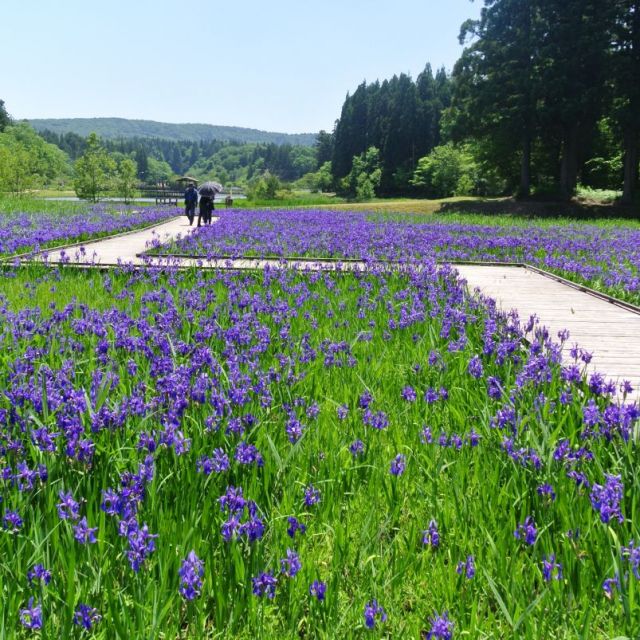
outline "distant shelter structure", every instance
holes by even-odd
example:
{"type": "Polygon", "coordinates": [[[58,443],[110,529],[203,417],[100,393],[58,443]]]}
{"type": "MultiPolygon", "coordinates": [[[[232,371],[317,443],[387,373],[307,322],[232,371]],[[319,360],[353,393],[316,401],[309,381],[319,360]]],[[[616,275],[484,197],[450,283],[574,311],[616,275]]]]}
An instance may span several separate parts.
{"type": "Polygon", "coordinates": [[[196,188],[198,184],[198,179],[189,176],[183,176],[173,182],[167,181],[161,181],[153,185],[144,185],[139,187],[142,196],[148,198],[154,198],[156,204],[177,205],[179,201],[183,198],[185,189],[188,184],[193,184],[196,188]]]}

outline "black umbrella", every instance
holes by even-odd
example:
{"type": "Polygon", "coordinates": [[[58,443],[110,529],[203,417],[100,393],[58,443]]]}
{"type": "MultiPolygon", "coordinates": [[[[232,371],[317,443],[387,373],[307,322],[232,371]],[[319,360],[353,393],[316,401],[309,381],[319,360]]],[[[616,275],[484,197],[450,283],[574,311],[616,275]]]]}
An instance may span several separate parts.
{"type": "Polygon", "coordinates": [[[198,190],[200,196],[214,197],[216,193],[219,193],[223,191],[223,186],[218,183],[209,181],[202,184],[198,190]]]}

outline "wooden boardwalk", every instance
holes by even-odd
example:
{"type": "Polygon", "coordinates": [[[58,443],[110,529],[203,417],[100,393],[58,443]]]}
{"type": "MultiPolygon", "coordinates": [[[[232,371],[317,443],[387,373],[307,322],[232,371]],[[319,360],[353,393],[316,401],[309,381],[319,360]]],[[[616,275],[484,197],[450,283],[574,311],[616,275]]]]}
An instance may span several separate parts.
{"type": "Polygon", "coordinates": [[[194,227],[189,226],[186,216],[180,216],[163,223],[144,229],[93,241],[88,241],[57,250],[46,251],[39,255],[39,259],[54,264],[69,262],[77,264],[90,262],[98,266],[115,266],[121,263],[129,263],[142,266],[146,263],[144,259],[137,256],[152,247],[152,242],[165,243],[186,235],[192,231],[194,227]]]}
{"type": "MultiPolygon", "coordinates": [[[[566,329],[571,333],[566,345],[566,352],[575,343],[594,355],[587,371],[596,371],[615,381],[630,380],[635,390],[634,397],[640,400],[640,315],[524,267],[510,266],[456,265],[455,267],[470,289],[478,288],[483,294],[493,298],[505,312],[516,308],[521,319],[525,323],[533,313],[540,319],[540,323],[548,328],[551,336],[555,338],[559,331],[566,329]]],[[[571,360],[567,352],[566,359],[571,360]]]]}
{"type": "MultiPolygon", "coordinates": [[[[515,266],[472,265],[454,265],[461,277],[465,279],[470,290],[479,289],[483,294],[493,298],[504,311],[516,309],[522,321],[526,322],[531,315],[536,315],[554,338],[563,329],[571,333],[565,350],[576,344],[594,355],[587,371],[599,371],[608,379],[629,380],[635,389],[634,397],[640,401],[640,315],[526,268],[515,266]]],[[[357,262],[345,262],[338,267],[338,263],[319,260],[302,263],[270,259],[241,259],[208,261],[196,258],[150,258],[139,255],[151,248],[153,243],[164,243],[192,232],[185,217],[181,216],[151,228],[49,252],[45,255],[48,263],[93,264],[97,266],[114,266],[122,264],[161,266],[168,264],[185,268],[195,266],[208,268],[259,269],[289,264],[300,268],[356,270],[364,269],[364,264],[357,262]]],[[[45,259],[43,254],[36,259],[45,259]]]]}

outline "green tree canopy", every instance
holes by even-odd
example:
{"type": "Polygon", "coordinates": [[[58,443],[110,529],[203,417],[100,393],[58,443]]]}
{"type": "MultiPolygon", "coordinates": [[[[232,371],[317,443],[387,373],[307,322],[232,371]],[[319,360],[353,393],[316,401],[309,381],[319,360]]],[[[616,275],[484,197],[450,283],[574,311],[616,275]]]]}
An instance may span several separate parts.
{"type": "Polygon", "coordinates": [[[620,130],[623,143],[623,160],[624,174],[623,201],[630,204],[638,195],[638,170],[640,138],[640,0],[617,0],[616,4],[617,10],[614,21],[613,32],[613,54],[611,58],[611,75],[614,80],[613,116],[620,130]]]}
{"type": "Polygon", "coordinates": [[[326,162],[331,161],[333,154],[333,135],[323,130],[322,130],[317,134],[316,142],[314,146],[316,157],[316,162],[318,167],[323,166],[326,162]]]}
{"type": "Polygon", "coordinates": [[[74,187],[79,198],[85,199],[96,202],[110,187],[116,167],[116,163],[105,150],[96,134],[92,133],[88,136],[85,153],[75,162],[74,168],[75,172],[74,187]]]}
{"type": "Polygon", "coordinates": [[[371,146],[364,152],[353,158],[351,171],[342,181],[342,187],[347,194],[359,200],[368,200],[374,197],[380,185],[382,175],[380,155],[380,151],[375,147],[371,146]]]}
{"type": "Polygon", "coordinates": [[[8,190],[16,193],[21,193],[29,189],[51,183],[64,178],[69,172],[68,160],[65,154],[54,145],[47,143],[25,122],[8,125],[0,135],[0,173],[2,181],[0,189],[8,190]]]}
{"type": "Polygon", "coordinates": [[[433,149],[430,154],[420,159],[412,178],[411,184],[424,194],[434,198],[444,198],[456,195],[469,195],[473,193],[476,187],[478,169],[473,157],[467,148],[455,147],[451,142],[433,149]]]}
{"type": "Polygon", "coordinates": [[[332,171],[336,184],[349,175],[353,167],[353,159],[359,157],[371,147],[379,149],[381,174],[380,185],[375,189],[386,195],[402,193],[407,187],[418,158],[427,153],[440,142],[439,128],[441,115],[450,100],[450,80],[445,71],[441,70],[434,76],[428,64],[415,83],[407,74],[400,74],[382,82],[362,83],[352,95],[347,95],[340,117],[335,126],[333,137],[332,171]]]}
{"type": "Polygon", "coordinates": [[[278,196],[278,192],[282,189],[282,185],[278,177],[272,174],[267,170],[261,175],[256,177],[250,182],[249,187],[248,196],[253,200],[270,200],[275,198],[278,196]]]}
{"type": "Polygon", "coordinates": [[[135,196],[136,190],[138,169],[135,161],[130,158],[124,157],[118,164],[116,179],[116,193],[126,201],[124,202],[128,202],[135,196]]]}
{"type": "Polygon", "coordinates": [[[518,181],[518,164],[519,168],[519,193],[528,196],[531,186],[531,152],[537,124],[535,106],[541,92],[539,61],[535,50],[543,32],[538,0],[486,0],[480,19],[463,23],[459,42],[471,41],[454,68],[454,89],[451,109],[446,118],[449,133],[456,142],[471,137],[482,140],[486,155],[491,157],[514,188],[518,181]]]}
{"type": "MultiPolygon", "coordinates": [[[[568,199],[574,195],[580,173],[587,175],[594,166],[586,164],[592,156],[598,124],[609,108],[611,88],[625,85],[618,104],[630,106],[637,89],[640,65],[633,55],[633,26],[637,13],[632,0],[485,0],[480,19],[466,22],[461,29],[461,41],[468,44],[454,70],[454,91],[452,105],[445,118],[447,134],[455,141],[473,140],[481,142],[483,158],[497,168],[513,190],[528,196],[533,180],[539,189],[554,183],[559,194],[568,199]],[[611,67],[617,50],[621,59],[611,67]],[[631,81],[620,81],[623,76],[631,81]]],[[[640,108],[622,109],[636,123],[640,108]]],[[[615,166],[615,154],[602,159],[601,165],[615,166]]]]}
{"type": "Polygon", "coordinates": [[[149,157],[147,163],[147,170],[146,183],[155,184],[168,181],[174,173],[170,165],[165,161],[159,160],[153,157],[149,157]]]}

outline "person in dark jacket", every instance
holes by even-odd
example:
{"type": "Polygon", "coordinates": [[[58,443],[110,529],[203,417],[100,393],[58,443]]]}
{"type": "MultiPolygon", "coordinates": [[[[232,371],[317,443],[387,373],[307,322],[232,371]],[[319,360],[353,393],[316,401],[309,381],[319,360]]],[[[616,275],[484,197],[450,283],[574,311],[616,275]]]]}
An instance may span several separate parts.
{"type": "Polygon", "coordinates": [[[212,213],[214,209],[214,202],[212,197],[208,196],[200,196],[198,223],[197,226],[200,227],[202,222],[207,225],[211,225],[212,213]]]}
{"type": "Polygon", "coordinates": [[[184,195],[185,207],[185,214],[188,218],[190,227],[192,225],[195,215],[195,211],[198,200],[198,193],[193,184],[189,184],[186,190],[184,195]]]}

